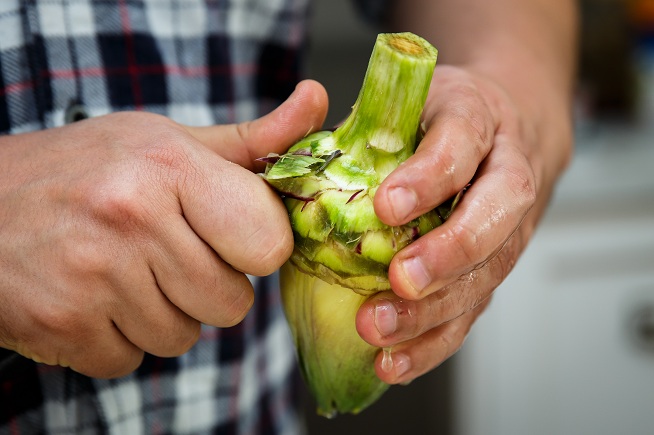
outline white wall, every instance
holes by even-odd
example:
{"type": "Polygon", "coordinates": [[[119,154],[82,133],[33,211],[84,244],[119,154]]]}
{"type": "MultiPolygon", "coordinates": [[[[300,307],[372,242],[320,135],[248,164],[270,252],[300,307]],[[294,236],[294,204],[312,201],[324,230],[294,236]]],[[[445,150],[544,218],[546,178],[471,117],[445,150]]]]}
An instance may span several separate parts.
{"type": "Polygon", "coordinates": [[[460,435],[548,435],[615,434],[642,435],[654,433],[654,129],[646,126],[595,126],[596,130],[586,132],[580,139],[574,163],[566,174],[544,222],[514,272],[497,291],[490,309],[477,324],[464,348],[457,357],[457,426],[460,435]]]}

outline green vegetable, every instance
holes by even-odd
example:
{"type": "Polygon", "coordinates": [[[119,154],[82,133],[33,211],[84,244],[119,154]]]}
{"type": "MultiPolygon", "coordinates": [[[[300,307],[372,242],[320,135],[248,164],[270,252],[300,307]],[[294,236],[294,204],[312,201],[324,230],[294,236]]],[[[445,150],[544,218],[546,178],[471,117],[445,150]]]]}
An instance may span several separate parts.
{"type": "Polygon", "coordinates": [[[283,195],[294,233],[295,248],[291,258],[281,269],[281,285],[284,308],[295,341],[304,378],[316,399],[319,413],[330,417],[340,413],[358,413],[379,398],[388,387],[374,373],[374,359],[379,350],[360,339],[355,327],[356,312],[364,301],[377,292],[389,290],[388,265],[396,252],[443,222],[449,215],[458,197],[405,225],[392,227],[381,222],[374,212],[373,199],[378,186],[397,166],[413,154],[419,140],[420,120],[436,62],[437,50],[424,39],[409,33],[379,34],[374,47],[361,91],[350,115],[336,131],[323,131],[309,135],[294,145],[283,155],[272,154],[262,159],[268,163],[264,177],[268,183],[283,195]]]}

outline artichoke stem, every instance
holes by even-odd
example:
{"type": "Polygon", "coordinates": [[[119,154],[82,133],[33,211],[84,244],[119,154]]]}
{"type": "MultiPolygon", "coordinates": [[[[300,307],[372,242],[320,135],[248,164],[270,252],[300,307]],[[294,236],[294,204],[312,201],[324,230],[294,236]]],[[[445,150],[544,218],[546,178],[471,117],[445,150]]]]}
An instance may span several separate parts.
{"type": "Polygon", "coordinates": [[[345,147],[343,151],[351,155],[364,166],[377,167],[376,160],[387,158],[387,154],[395,155],[396,165],[407,159],[415,151],[416,137],[419,127],[421,113],[426,100],[437,57],[437,49],[420,37],[411,33],[379,34],[374,46],[361,90],[350,114],[344,122],[333,134],[338,144],[345,147]]]}

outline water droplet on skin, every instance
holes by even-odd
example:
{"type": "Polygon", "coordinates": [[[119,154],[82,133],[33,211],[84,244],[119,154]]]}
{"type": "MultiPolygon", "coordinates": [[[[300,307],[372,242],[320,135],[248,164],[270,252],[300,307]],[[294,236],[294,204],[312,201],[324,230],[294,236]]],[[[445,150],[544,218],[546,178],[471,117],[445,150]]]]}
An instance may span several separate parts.
{"type": "Polygon", "coordinates": [[[337,411],[335,410],[331,410],[333,411],[322,413],[321,414],[321,415],[328,419],[334,419],[337,415],[337,411]]]}
{"type": "Polygon", "coordinates": [[[385,347],[382,351],[383,355],[382,358],[381,367],[383,371],[387,373],[391,371],[393,368],[393,364],[391,352],[391,348],[389,347],[385,347]]]}

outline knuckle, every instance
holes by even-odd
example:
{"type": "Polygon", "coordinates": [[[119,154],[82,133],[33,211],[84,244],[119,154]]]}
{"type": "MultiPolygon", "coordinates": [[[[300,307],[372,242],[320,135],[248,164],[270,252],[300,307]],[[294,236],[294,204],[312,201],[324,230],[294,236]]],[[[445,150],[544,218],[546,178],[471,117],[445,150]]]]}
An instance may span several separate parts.
{"type": "Polygon", "coordinates": [[[462,325],[459,325],[466,320],[465,319],[459,318],[447,325],[439,336],[438,345],[439,360],[443,361],[455,354],[462,346],[466,335],[462,330],[462,325]]]}
{"type": "Polygon", "coordinates": [[[412,323],[412,331],[413,336],[417,336],[437,326],[441,321],[443,314],[444,305],[438,296],[439,291],[423,299],[423,313],[416,316],[412,323]]]}
{"type": "Polygon", "coordinates": [[[86,361],[82,364],[76,367],[75,365],[71,366],[73,369],[91,377],[103,379],[111,379],[125,376],[134,371],[139,367],[142,362],[144,355],[143,351],[136,350],[128,353],[106,353],[100,356],[93,356],[90,361],[86,361]]]}
{"type": "Polygon", "coordinates": [[[478,234],[472,229],[460,221],[456,221],[447,231],[448,238],[453,242],[460,254],[464,256],[467,261],[473,264],[477,262],[476,255],[480,243],[478,234]]]}
{"type": "Polygon", "coordinates": [[[293,237],[290,229],[278,230],[271,230],[267,228],[259,227],[250,235],[247,245],[247,249],[252,262],[252,273],[256,275],[265,276],[271,274],[285,262],[290,256],[293,249],[293,237]]]}
{"type": "Polygon", "coordinates": [[[66,270],[73,274],[80,276],[88,275],[103,276],[107,276],[113,262],[108,251],[99,245],[96,241],[85,238],[68,238],[61,241],[61,262],[66,270]]]}
{"type": "Polygon", "coordinates": [[[444,357],[449,354],[452,347],[453,347],[455,342],[455,338],[451,327],[447,328],[444,328],[443,333],[438,336],[439,340],[438,339],[441,356],[444,357]]]}
{"type": "Polygon", "coordinates": [[[459,172],[458,167],[459,163],[456,157],[451,153],[441,152],[436,161],[440,168],[439,172],[444,176],[442,177],[438,177],[438,184],[439,188],[444,190],[449,193],[457,191],[459,182],[458,178],[459,172]]]}
{"type": "MultiPolygon", "coordinates": [[[[494,265],[492,273],[492,279],[494,283],[494,287],[498,285],[508,276],[510,272],[513,268],[515,262],[511,255],[506,252],[502,249],[495,258],[494,265]]],[[[477,305],[484,300],[480,298],[481,299],[477,301],[477,305]]]]}
{"type": "Polygon", "coordinates": [[[484,155],[490,146],[494,134],[494,130],[492,124],[486,120],[489,118],[472,108],[467,107],[461,108],[458,117],[463,129],[469,136],[473,138],[472,144],[476,146],[477,155],[484,155]]]}
{"type": "Polygon", "coordinates": [[[482,155],[486,153],[492,142],[494,136],[495,130],[491,115],[487,105],[480,94],[476,86],[472,84],[461,84],[455,91],[458,98],[451,103],[449,107],[449,111],[451,119],[455,126],[468,134],[473,139],[472,143],[476,146],[478,154],[482,155]]]}
{"type": "Polygon", "coordinates": [[[93,216],[100,221],[109,227],[123,231],[130,231],[142,227],[149,214],[143,204],[143,200],[136,185],[128,181],[112,186],[108,189],[104,189],[91,196],[91,207],[93,216]]]}
{"type": "Polygon", "coordinates": [[[184,173],[193,167],[191,158],[187,150],[178,144],[187,140],[181,137],[180,132],[173,130],[169,130],[161,133],[159,138],[155,141],[147,145],[144,151],[144,159],[149,166],[155,167],[160,169],[159,173],[163,175],[172,175],[176,176],[184,173]]]}
{"type": "Polygon", "coordinates": [[[225,308],[222,314],[223,320],[219,326],[222,327],[231,327],[236,325],[242,321],[249,311],[254,302],[254,293],[249,289],[243,289],[225,308]]]}
{"type": "Polygon", "coordinates": [[[54,303],[48,306],[40,304],[29,311],[29,321],[32,326],[29,330],[23,331],[21,339],[21,348],[18,352],[38,362],[43,362],[50,365],[57,365],[68,366],[70,357],[88,355],[87,346],[94,341],[95,329],[87,317],[77,309],[69,305],[54,303]]]}
{"type": "MultiPolygon", "coordinates": [[[[39,304],[33,307],[31,313],[32,319],[37,326],[34,331],[37,333],[47,331],[45,335],[59,338],[71,343],[84,341],[84,336],[89,334],[88,322],[86,318],[74,304],[56,303],[48,304],[39,304]]],[[[76,300],[76,303],[80,301],[76,298],[71,298],[76,300]]],[[[85,301],[81,301],[82,306],[85,301]]],[[[40,339],[36,337],[37,342],[40,339]]]]}
{"type": "Polygon", "coordinates": [[[160,356],[169,357],[182,355],[192,348],[199,339],[201,331],[201,323],[194,321],[180,326],[179,324],[172,328],[164,326],[160,331],[161,339],[157,341],[162,344],[159,352],[160,356]]]}
{"type": "Polygon", "coordinates": [[[487,262],[485,265],[468,273],[461,276],[458,281],[459,296],[457,299],[457,312],[452,314],[452,319],[465,315],[484,302],[501,282],[501,280],[494,280],[488,277],[488,269],[494,267],[487,262]],[[471,288],[471,284],[475,285],[472,290],[465,291],[471,288]]]}
{"type": "Polygon", "coordinates": [[[530,208],[535,204],[537,197],[537,191],[535,177],[533,171],[516,169],[505,168],[508,185],[521,207],[526,210],[530,208]]]}
{"type": "MultiPolygon", "coordinates": [[[[499,285],[509,274],[513,269],[520,254],[521,248],[521,243],[519,239],[519,233],[516,233],[504,244],[497,254],[491,261],[491,278],[493,285],[493,289],[499,285]]],[[[484,299],[480,298],[479,303],[483,302],[484,299]]]]}
{"type": "Polygon", "coordinates": [[[251,122],[243,122],[235,125],[236,129],[236,132],[240,141],[244,143],[246,143],[248,140],[251,134],[251,130],[252,124],[251,122]]]}
{"type": "Polygon", "coordinates": [[[164,132],[150,143],[135,151],[136,155],[131,160],[118,163],[112,167],[113,174],[106,174],[95,184],[82,189],[80,193],[83,197],[80,201],[87,207],[92,218],[112,228],[128,231],[146,227],[149,222],[156,221],[156,213],[162,208],[179,205],[173,195],[165,195],[166,191],[180,189],[188,182],[190,176],[199,171],[188,152],[176,143],[180,143],[178,131],[164,132]],[[169,205],[166,198],[175,202],[169,205]]]}

